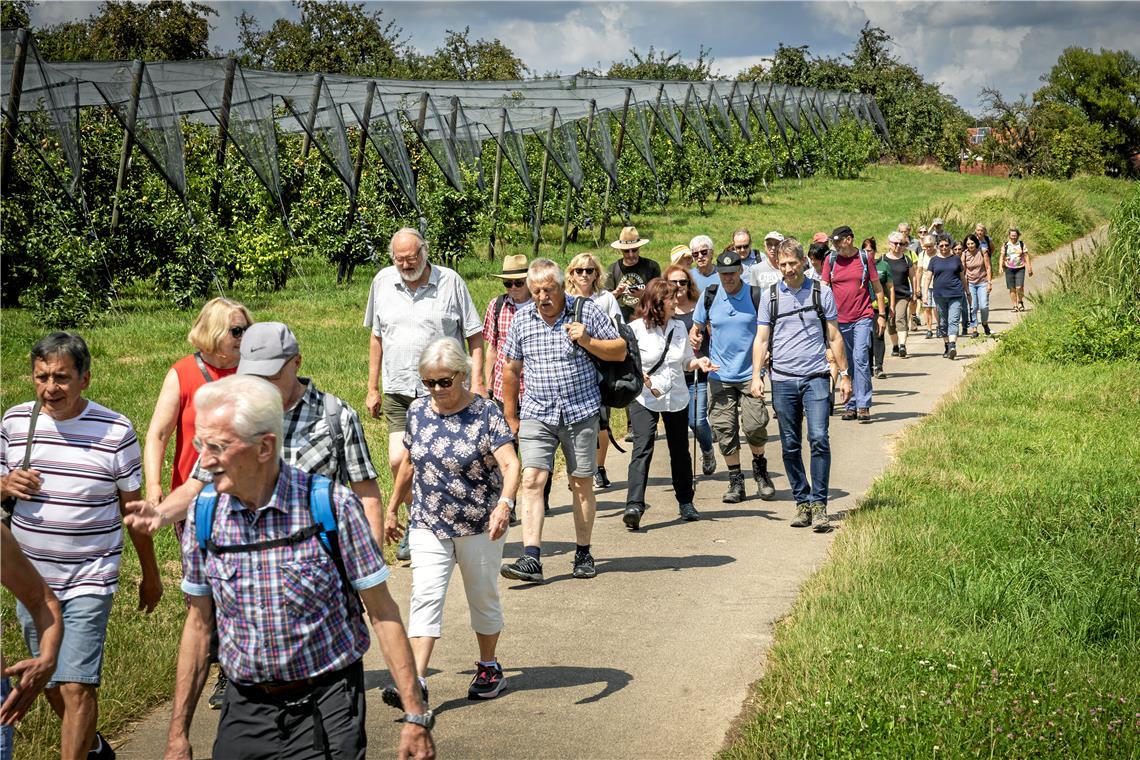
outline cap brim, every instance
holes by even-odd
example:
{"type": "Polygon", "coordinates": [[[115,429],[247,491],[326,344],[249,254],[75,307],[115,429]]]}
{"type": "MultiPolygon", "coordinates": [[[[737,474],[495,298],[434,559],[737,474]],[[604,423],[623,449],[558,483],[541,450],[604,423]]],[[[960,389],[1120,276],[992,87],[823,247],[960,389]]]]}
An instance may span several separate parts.
{"type": "Polygon", "coordinates": [[[253,360],[242,358],[238,364],[237,374],[260,376],[261,377],[269,377],[277,374],[292,357],[259,360],[253,360]]]}
{"type": "Polygon", "coordinates": [[[737,265],[728,266],[718,265],[717,270],[718,273],[740,273],[743,269],[742,265],[737,264],[737,265]]]}

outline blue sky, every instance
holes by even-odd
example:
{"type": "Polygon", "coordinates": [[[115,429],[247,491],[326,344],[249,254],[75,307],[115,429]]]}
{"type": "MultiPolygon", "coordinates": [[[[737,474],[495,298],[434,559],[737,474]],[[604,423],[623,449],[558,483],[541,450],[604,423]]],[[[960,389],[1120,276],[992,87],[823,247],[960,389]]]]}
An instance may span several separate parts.
{"type": "MultiPolygon", "coordinates": [[[[711,50],[715,69],[728,76],[771,57],[779,43],[808,46],[814,55],[833,56],[849,51],[865,22],[884,28],[895,40],[895,55],[916,67],[930,81],[938,82],[968,110],[978,112],[978,91],[984,86],[995,86],[1006,95],[1031,94],[1065,47],[1075,45],[1092,48],[1127,49],[1140,56],[1140,2],[724,2],[692,0],[685,2],[365,2],[367,10],[382,10],[384,18],[396,21],[412,45],[428,53],[441,43],[446,31],[470,26],[473,37],[498,38],[514,50],[534,73],[572,73],[584,67],[607,68],[612,61],[629,58],[629,48],[680,51],[685,59],[694,60],[702,46],[711,50]]],[[[300,13],[289,1],[205,0],[220,13],[214,18],[210,45],[224,51],[237,46],[235,18],[245,9],[267,29],[277,17],[298,18],[300,13]]],[[[100,3],[50,0],[32,9],[33,24],[44,25],[95,14],[100,3]]]]}

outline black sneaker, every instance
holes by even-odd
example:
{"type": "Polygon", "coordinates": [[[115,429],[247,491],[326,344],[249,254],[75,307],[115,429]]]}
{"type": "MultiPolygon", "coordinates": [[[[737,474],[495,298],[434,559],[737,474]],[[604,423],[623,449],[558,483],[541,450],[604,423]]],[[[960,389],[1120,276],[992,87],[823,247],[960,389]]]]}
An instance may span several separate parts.
{"type": "Polygon", "coordinates": [[[524,555],[513,563],[501,565],[500,574],[504,578],[534,583],[542,583],[544,579],[542,565],[539,561],[528,555],[524,555]]]}
{"type": "Polygon", "coordinates": [[[89,750],[87,756],[89,760],[115,760],[116,756],[115,751],[100,732],[96,732],[97,748],[89,750]]]}
{"type": "Polygon", "coordinates": [[[700,515],[692,503],[685,503],[680,505],[679,506],[679,514],[681,519],[687,521],[696,521],[700,520],[700,515]]]}
{"type": "Polygon", "coordinates": [[[901,345],[899,348],[899,352],[898,354],[899,358],[907,358],[907,350],[905,345],[901,345]]]}
{"type": "Polygon", "coordinates": [[[956,358],[957,354],[956,345],[955,343],[950,343],[947,350],[947,358],[952,360],[956,358]]]}
{"type": "Polygon", "coordinates": [[[640,522],[643,513],[642,509],[634,505],[630,505],[623,511],[623,521],[627,528],[633,531],[639,530],[640,522]]]}
{"type": "Polygon", "coordinates": [[[930,330],[926,330],[925,333],[925,338],[928,339],[932,339],[933,337],[933,332],[930,330]]]}
{"type": "Polygon", "coordinates": [[[985,335],[988,336],[992,334],[990,326],[987,324],[983,323],[982,327],[985,335]]]}
{"type": "Polygon", "coordinates": [[[593,481],[595,490],[603,490],[608,488],[611,486],[611,482],[608,478],[604,467],[598,467],[593,477],[593,481]]]}
{"type": "Polygon", "coordinates": [[[410,552],[410,547],[408,541],[408,531],[406,528],[405,530],[396,551],[396,559],[399,561],[410,561],[411,557],[410,552]]]}
{"type": "Polygon", "coordinates": [[[469,686],[468,699],[490,699],[498,696],[505,687],[505,678],[500,664],[497,662],[490,667],[477,663],[477,671],[469,686]]]}
{"type": "Polygon", "coordinates": [[[895,357],[899,356],[900,347],[896,345],[892,346],[891,355],[891,356],[895,357]]]}
{"type": "Polygon", "coordinates": [[[791,527],[798,528],[809,527],[812,523],[812,511],[810,503],[805,502],[796,504],[797,516],[790,524],[791,527]]]}
{"type": "Polygon", "coordinates": [[[950,349],[949,344],[945,344],[944,347],[944,352],[942,356],[944,358],[948,358],[949,356],[950,349]]]}
{"type": "Polygon", "coordinates": [[[977,330],[975,329],[970,333],[969,337],[972,339],[977,339],[979,338],[979,334],[977,330]]]}
{"type": "Polygon", "coordinates": [[[917,328],[921,327],[921,319],[917,316],[912,316],[912,321],[913,327],[917,328]]]}
{"type": "Polygon", "coordinates": [[[875,376],[876,379],[886,379],[887,375],[884,370],[880,368],[876,371],[875,376]]]}
{"type": "Polygon", "coordinates": [[[597,573],[594,559],[589,552],[580,554],[576,551],[573,562],[573,577],[581,579],[585,579],[594,578],[597,573]]]}
{"type": "MultiPolygon", "coordinates": [[[[382,702],[387,705],[398,710],[403,711],[403,703],[396,686],[392,684],[385,686],[381,693],[382,702]]],[[[421,696],[424,706],[428,706],[428,687],[420,681],[421,696]]]]}
{"type": "Polygon", "coordinates": [[[208,699],[208,704],[211,710],[218,710],[223,706],[225,693],[228,683],[228,677],[219,669],[218,675],[213,689],[208,699]]]}

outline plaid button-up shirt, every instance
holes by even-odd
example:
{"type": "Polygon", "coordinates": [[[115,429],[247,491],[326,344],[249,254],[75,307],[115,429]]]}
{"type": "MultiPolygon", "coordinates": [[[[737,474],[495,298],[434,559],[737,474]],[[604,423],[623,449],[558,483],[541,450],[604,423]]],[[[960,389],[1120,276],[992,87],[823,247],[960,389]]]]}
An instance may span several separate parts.
{"type": "MultiPolygon", "coordinates": [[[[507,362],[506,357],[502,352],[509,330],[511,322],[521,305],[514,302],[509,296],[505,296],[496,321],[496,305],[499,301],[498,297],[494,299],[488,304],[483,326],[483,337],[486,345],[496,351],[496,356],[492,371],[492,382],[491,386],[492,398],[502,401],[503,366],[507,362]]],[[[522,392],[523,382],[520,375],[520,393],[522,392]]]]}
{"type": "MultiPolygon", "coordinates": [[[[289,464],[311,474],[321,474],[346,485],[357,482],[375,479],[377,474],[372,463],[359,416],[346,402],[334,396],[344,442],[341,452],[334,452],[334,439],[324,407],[325,393],[317,390],[310,378],[298,378],[307,388],[297,403],[284,414],[283,458],[289,464]]],[[[196,463],[192,477],[203,482],[212,482],[212,475],[196,463]]]]}
{"type": "MultiPolygon", "coordinates": [[[[219,658],[226,675],[237,683],[246,684],[301,680],[341,669],[359,660],[369,648],[369,634],[362,615],[348,615],[345,591],[335,564],[315,535],[297,545],[218,555],[198,548],[194,509],[190,510],[182,540],[184,576],[181,587],[189,596],[213,596],[220,639],[219,658]]],[[[267,504],[254,512],[229,495],[219,494],[211,537],[219,546],[244,545],[289,536],[314,524],[308,502],[310,475],[282,463],[275,490],[267,504]]],[[[359,500],[346,487],[333,485],[333,510],[337,520],[340,550],[350,582],[358,591],[385,583],[390,573],[369,531],[359,500]]]]}
{"type": "MultiPolygon", "coordinates": [[[[598,413],[601,405],[597,370],[588,351],[569,340],[565,328],[573,319],[575,297],[567,295],[564,310],[554,325],[548,325],[538,312],[533,301],[521,307],[512,322],[502,352],[508,360],[521,360],[526,381],[525,391],[521,395],[519,419],[535,419],[552,426],[573,424],[598,413]]],[[[610,340],[620,337],[614,325],[592,301],[586,298],[582,312],[582,320],[591,338],[610,340]]]]}

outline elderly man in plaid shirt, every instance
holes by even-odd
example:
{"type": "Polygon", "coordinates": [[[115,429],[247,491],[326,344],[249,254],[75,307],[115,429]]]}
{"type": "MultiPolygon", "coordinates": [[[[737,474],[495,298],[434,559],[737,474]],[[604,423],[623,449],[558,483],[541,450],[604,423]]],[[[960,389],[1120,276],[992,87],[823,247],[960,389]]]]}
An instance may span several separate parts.
{"type": "Polygon", "coordinates": [[[194,397],[197,414],[195,445],[217,491],[212,511],[198,507],[188,515],[182,546],[184,574],[182,589],[191,599],[179,652],[175,695],[165,757],[191,758],[189,731],[196,703],[206,680],[208,643],[216,612],[221,664],[230,676],[213,751],[215,757],[268,758],[363,758],[367,742],[362,658],[370,644],[361,602],[376,634],[406,710],[399,740],[398,757],[433,758],[433,716],[422,700],[400,611],[384,584],[390,574],[370,533],[357,497],[338,483],[330,486],[326,496],[335,522],[335,534],[326,522],[316,523],[311,501],[321,497],[310,475],[281,460],[283,427],[278,390],[263,379],[237,375],[203,386],[194,397]]]}
{"type": "Polygon", "coordinates": [[[549,259],[537,259],[528,266],[527,283],[533,301],[520,308],[512,322],[502,352],[507,359],[504,371],[504,415],[518,437],[523,475],[518,497],[522,511],[524,556],[500,569],[504,578],[542,583],[541,538],[544,516],[542,493],[552,469],[556,450],[560,444],[566,459],[573,500],[576,546],[572,572],[575,578],[593,578],[596,574],[590,543],[596,507],[592,481],[596,466],[596,451],[601,401],[594,358],[620,362],[628,349],[611,321],[590,299],[584,299],[580,323],[573,321],[576,298],[565,296],[562,270],[549,259]],[[525,374],[526,386],[519,405],[519,374],[525,374]]]}

